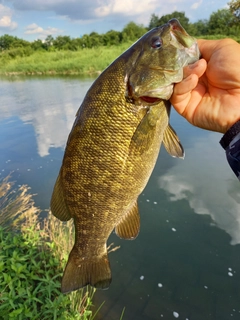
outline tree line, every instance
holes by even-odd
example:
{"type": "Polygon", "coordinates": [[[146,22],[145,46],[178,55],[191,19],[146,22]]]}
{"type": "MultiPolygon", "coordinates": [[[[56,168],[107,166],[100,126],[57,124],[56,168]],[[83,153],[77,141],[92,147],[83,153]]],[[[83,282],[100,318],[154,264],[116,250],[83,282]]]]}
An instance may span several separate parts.
{"type": "Polygon", "coordinates": [[[211,14],[209,19],[199,20],[195,23],[191,23],[185,13],[176,11],[170,14],[164,15],[160,17],[152,13],[148,27],[131,22],[130,22],[124,27],[122,31],[117,31],[111,30],[103,34],[93,32],[89,34],[85,34],[81,37],[76,38],[72,38],[69,36],[58,36],[55,38],[50,35],[46,37],[45,41],[37,40],[31,42],[6,34],[0,37],[0,51],[6,51],[10,57],[30,55],[33,51],[40,50],[46,51],[67,50],[75,51],[86,48],[91,48],[101,46],[106,46],[117,45],[129,41],[134,41],[143,35],[147,31],[155,27],[163,24],[173,18],[177,18],[188,33],[194,36],[219,35],[226,36],[235,36],[239,37],[240,33],[240,0],[232,0],[229,4],[229,9],[221,9],[211,14]]]}

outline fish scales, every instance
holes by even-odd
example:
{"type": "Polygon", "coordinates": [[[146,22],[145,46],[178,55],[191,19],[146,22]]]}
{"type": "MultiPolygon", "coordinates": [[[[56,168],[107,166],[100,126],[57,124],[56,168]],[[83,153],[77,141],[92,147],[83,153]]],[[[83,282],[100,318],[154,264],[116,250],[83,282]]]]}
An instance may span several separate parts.
{"type": "Polygon", "coordinates": [[[133,239],[139,234],[140,222],[137,204],[137,198],[146,185],[156,162],[162,141],[170,155],[183,157],[183,149],[174,131],[169,124],[170,103],[168,100],[172,91],[173,83],[182,80],[182,66],[197,60],[199,54],[195,40],[189,36],[175,19],[166,24],[149,32],[111,64],[95,81],[87,93],[83,102],[77,113],[73,127],[68,139],[62,165],[54,189],[51,202],[51,209],[54,215],[62,220],[74,219],[75,229],[75,244],[69,256],[68,262],[64,272],[62,283],[62,292],[67,292],[75,290],[89,284],[102,289],[109,287],[111,280],[111,272],[107,254],[106,241],[114,228],[118,236],[127,239],[133,239]],[[158,47],[160,42],[160,51],[158,47]]]}

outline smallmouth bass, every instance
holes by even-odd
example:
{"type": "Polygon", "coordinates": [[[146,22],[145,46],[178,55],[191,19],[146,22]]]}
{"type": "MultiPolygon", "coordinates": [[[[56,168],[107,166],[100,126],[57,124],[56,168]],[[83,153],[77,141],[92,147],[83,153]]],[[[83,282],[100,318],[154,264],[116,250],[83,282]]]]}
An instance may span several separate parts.
{"type": "Polygon", "coordinates": [[[88,91],[77,113],[73,127],[69,135],[61,168],[55,184],[51,201],[51,210],[56,217],[63,221],[73,218],[75,226],[75,243],[68,260],[63,276],[61,289],[63,293],[76,290],[89,284],[94,287],[103,289],[108,288],[111,282],[111,272],[107,253],[106,242],[113,229],[119,237],[126,239],[134,239],[138,235],[140,227],[140,219],[138,210],[137,199],[147,184],[157,159],[162,141],[169,154],[175,157],[184,157],[184,151],[175,132],[169,124],[169,117],[171,105],[169,99],[173,90],[173,84],[182,80],[183,76],[183,67],[199,59],[199,52],[196,40],[188,35],[176,19],[172,19],[167,24],[153,29],[147,33],[121,55],[97,78],[88,91]]]}

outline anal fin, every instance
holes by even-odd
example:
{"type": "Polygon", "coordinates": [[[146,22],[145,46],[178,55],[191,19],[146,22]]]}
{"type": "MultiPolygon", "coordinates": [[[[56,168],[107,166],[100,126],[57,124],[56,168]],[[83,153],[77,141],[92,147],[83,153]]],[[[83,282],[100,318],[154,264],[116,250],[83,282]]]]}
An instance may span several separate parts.
{"type": "Polygon", "coordinates": [[[135,202],[133,206],[131,208],[123,217],[120,221],[115,228],[115,231],[117,235],[121,238],[126,239],[135,239],[137,236],[139,232],[140,228],[140,217],[139,215],[137,202],[135,202]]]}
{"type": "Polygon", "coordinates": [[[169,123],[163,135],[163,143],[165,148],[169,154],[173,157],[184,158],[185,155],[184,150],[176,133],[169,123]]]}
{"type": "Polygon", "coordinates": [[[64,195],[62,187],[60,177],[60,173],[56,181],[53,192],[50,205],[52,214],[56,217],[62,221],[66,221],[71,219],[72,218],[68,209],[65,203],[64,199],[64,195]]]}

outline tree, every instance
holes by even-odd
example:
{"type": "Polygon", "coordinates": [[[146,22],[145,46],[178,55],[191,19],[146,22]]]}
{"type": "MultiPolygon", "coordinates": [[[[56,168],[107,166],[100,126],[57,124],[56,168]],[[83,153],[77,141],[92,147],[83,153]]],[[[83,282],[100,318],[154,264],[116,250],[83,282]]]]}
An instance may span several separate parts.
{"type": "Polygon", "coordinates": [[[99,46],[104,44],[103,36],[97,33],[98,32],[93,32],[89,34],[90,39],[91,47],[99,47],[99,46]]]}
{"type": "Polygon", "coordinates": [[[5,34],[5,35],[0,37],[0,49],[2,50],[6,50],[10,49],[10,48],[12,44],[15,40],[15,37],[5,34]]]}
{"type": "Polygon", "coordinates": [[[239,22],[240,18],[240,0],[232,0],[228,3],[230,11],[235,17],[238,22],[239,22]]]}
{"type": "Polygon", "coordinates": [[[54,41],[53,39],[53,43],[54,47],[55,47],[59,50],[70,49],[71,51],[71,40],[70,36],[58,36],[54,41]]]}
{"type": "Polygon", "coordinates": [[[120,42],[120,32],[112,30],[109,31],[103,35],[103,39],[104,45],[118,45],[120,42]]]}
{"type": "Polygon", "coordinates": [[[122,37],[123,41],[129,41],[127,40],[133,41],[137,40],[139,38],[144,34],[145,34],[147,30],[143,25],[139,25],[131,21],[125,26],[122,32],[122,37]]]}
{"type": "Polygon", "coordinates": [[[152,13],[149,24],[148,29],[151,30],[151,29],[156,27],[159,26],[158,21],[159,21],[159,17],[157,15],[153,14],[152,13]]]}
{"type": "Polygon", "coordinates": [[[44,47],[48,49],[53,45],[54,39],[52,35],[48,35],[45,40],[44,42],[45,46],[44,47]]]}
{"type": "Polygon", "coordinates": [[[40,50],[45,49],[46,51],[46,47],[44,43],[39,39],[31,43],[31,48],[36,51],[36,50],[40,50]]]}
{"type": "Polygon", "coordinates": [[[189,17],[188,19],[185,15],[185,12],[181,12],[175,11],[173,13],[162,16],[158,21],[159,25],[162,25],[166,23],[171,19],[175,18],[178,19],[182,26],[185,30],[188,30],[189,24],[189,17]]]}
{"type": "Polygon", "coordinates": [[[174,18],[178,19],[182,26],[189,34],[193,35],[197,35],[197,28],[196,30],[195,24],[189,23],[189,18],[186,17],[184,12],[182,12],[174,11],[173,13],[161,16],[160,19],[157,15],[153,14],[152,13],[151,18],[149,24],[148,29],[151,29],[155,27],[160,26],[167,23],[170,20],[174,18]]]}
{"type": "Polygon", "coordinates": [[[193,24],[195,28],[195,33],[192,34],[197,36],[206,35],[208,34],[208,20],[204,19],[205,20],[198,20],[197,22],[193,23],[193,24]]]}
{"type": "Polygon", "coordinates": [[[216,12],[213,12],[210,16],[210,18],[208,24],[208,33],[211,34],[221,34],[228,35],[233,34],[237,31],[236,28],[231,28],[234,24],[234,17],[228,9],[221,9],[216,12]]]}
{"type": "Polygon", "coordinates": [[[12,48],[21,47],[25,47],[30,45],[31,44],[27,41],[22,39],[16,38],[18,37],[11,36],[7,34],[4,34],[6,35],[0,37],[0,50],[8,50],[12,48]]]}

